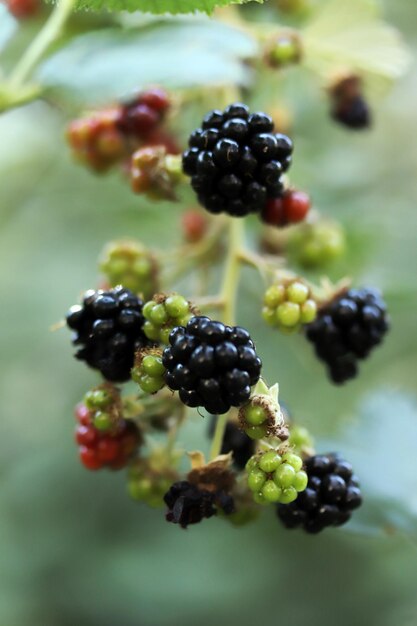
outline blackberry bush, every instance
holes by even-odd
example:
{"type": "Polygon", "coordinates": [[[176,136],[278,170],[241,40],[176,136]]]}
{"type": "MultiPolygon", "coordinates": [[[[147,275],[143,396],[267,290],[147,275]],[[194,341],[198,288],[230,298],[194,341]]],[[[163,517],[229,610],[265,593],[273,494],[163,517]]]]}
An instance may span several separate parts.
{"type": "Polygon", "coordinates": [[[239,407],[250,398],[251,386],[258,382],[261,370],[261,363],[249,334],[245,329],[237,326],[232,327],[204,316],[195,316],[189,320],[186,327],[179,326],[172,331],[169,337],[170,346],[164,350],[162,362],[166,369],[165,380],[169,388],[179,391],[180,398],[188,407],[203,407],[211,414],[225,414],[232,406],[239,407]]]}
{"type": "Polygon", "coordinates": [[[143,301],[129,290],[122,287],[117,287],[108,291],[100,290],[90,290],[85,293],[81,305],[72,306],[66,317],[67,326],[73,331],[73,344],[79,347],[75,355],[77,359],[84,361],[91,367],[100,371],[105,379],[114,382],[123,382],[129,379],[134,360],[134,355],[137,350],[149,344],[148,340],[143,331],[144,318],[142,314],[143,301]]]}
{"type": "MultiPolygon", "coordinates": [[[[82,77],[78,96],[88,94],[65,134],[74,156],[95,172],[119,171],[121,182],[109,181],[98,200],[119,210],[127,211],[125,192],[132,200],[128,235],[149,231],[147,220],[167,224],[177,242],[172,250],[160,232],[158,250],[134,239],[117,239],[106,246],[100,261],[101,279],[65,317],[72,332],[76,358],[101,374],[105,381],[89,391],[77,409],[77,439],[82,463],[89,469],[127,467],[128,490],[133,499],[153,506],[165,504],[167,520],[185,528],[213,516],[238,524],[255,519],[264,503],[278,503],[278,515],[288,527],[302,526],[311,533],[346,521],[360,502],[360,490],[350,467],[336,455],[315,456],[311,435],[280,407],[278,375],[294,376],[300,395],[316,374],[306,371],[302,359],[287,358],[288,343],[264,327],[262,331],[271,348],[265,371],[249,331],[237,324],[261,314],[270,327],[289,333],[302,329],[335,383],[342,383],[358,374],[358,365],[384,337],[389,325],[385,303],[375,289],[346,289],[349,279],[333,284],[324,276],[317,287],[292,268],[292,262],[314,269],[341,255],[346,244],[341,225],[323,217],[308,193],[295,186],[289,175],[294,144],[309,157],[309,167],[300,167],[295,176],[314,181],[318,198],[326,196],[325,184],[335,185],[331,171],[317,175],[327,137],[311,142],[309,117],[300,143],[298,111],[317,89],[306,90],[293,109],[289,92],[283,99],[275,83],[297,63],[326,85],[332,117],[349,128],[368,127],[371,117],[365,95],[375,80],[389,82],[406,64],[398,40],[367,9],[365,18],[373,36],[367,39],[353,7],[348,36],[337,3],[310,3],[306,0],[276,0],[269,7],[272,27],[260,19],[251,25],[252,13],[242,11],[234,24],[227,18],[231,44],[216,52],[215,64],[198,58],[195,75],[188,64],[176,63],[188,49],[188,22],[172,22],[172,33],[178,25],[182,35],[159,48],[172,53],[172,59],[149,58],[148,69],[174,85],[168,73],[175,70],[176,93],[168,93],[162,85],[144,85],[137,92],[125,65],[128,55],[119,53],[123,37],[133,37],[135,51],[152,55],[148,28],[119,29],[116,38],[91,11],[87,19],[80,14],[68,33],[64,28],[77,0],[61,0],[38,14],[52,15],[12,69],[13,45],[0,79],[0,112],[42,97],[52,104],[57,119],[75,107],[79,97],[66,101],[65,89],[53,89],[70,85],[78,78],[79,32],[87,49],[100,43],[104,53],[87,55],[86,74],[94,68],[92,84],[82,77]],[[200,408],[211,414],[211,445],[207,459],[199,450],[180,448],[181,430],[188,419],[203,419],[200,408]],[[263,304],[249,283],[240,293],[242,268],[253,271],[265,289],[263,304]],[[246,238],[244,217],[255,213],[262,223],[262,246],[256,246],[257,229],[246,238]],[[232,30],[247,39],[245,65],[236,73],[240,60],[232,30]],[[280,27],[279,10],[296,14],[292,30],[280,27]],[[354,71],[348,67],[352,60],[352,42],[356,42],[354,71]],[[117,66],[108,85],[100,82],[117,66]],[[96,98],[98,108],[82,112],[96,98]],[[273,115],[254,110],[255,102],[273,115]],[[126,390],[113,385],[134,382],[126,390]],[[115,101],[102,102],[109,91],[115,101]],[[196,196],[201,207],[196,209],[191,199],[196,196]],[[194,117],[203,121],[194,131],[194,117]],[[308,22],[297,29],[298,17],[308,22]],[[93,23],[100,31],[88,33],[93,23]]],[[[211,30],[223,14],[216,11],[214,20],[201,25],[202,44],[195,54],[212,53],[211,30]]],[[[152,11],[178,12],[178,4],[198,10],[197,0],[182,3],[166,0],[159,3],[142,2],[152,11]]],[[[36,0],[6,0],[9,11],[22,18],[34,12],[36,0]]],[[[18,25],[7,15],[1,48],[18,25]]],[[[116,9],[121,0],[100,0],[100,8],[116,9]]],[[[152,45],[157,48],[163,29],[152,29],[152,45]]],[[[77,186],[71,189],[77,206],[84,203],[77,186]]],[[[82,0],[84,8],[96,9],[98,0],[82,0]]],[[[98,229],[108,227],[104,210],[98,229]]],[[[219,0],[210,0],[206,10],[214,9],[219,0]]],[[[96,178],[90,186],[107,184],[96,178]]]]}
{"type": "Polygon", "coordinates": [[[313,343],[316,354],[327,366],[329,375],[334,383],[341,384],[356,376],[358,372],[358,361],[367,358],[374,347],[381,343],[389,327],[389,321],[385,303],[377,290],[368,288],[352,289],[340,295],[328,305],[320,309],[317,320],[307,327],[306,334],[309,341],[313,343]]]}
{"type": "Polygon", "coordinates": [[[357,477],[353,473],[352,466],[337,454],[313,456],[306,460],[305,467],[308,477],[308,486],[303,492],[299,494],[296,500],[287,506],[279,505],[277,511],[278,516],[285,527],[290,529],[300,527],[309,533],[319,533],[325,528],[331,526],[341,526],[349,520],[353,511],[361,505],[362,498],[357,477]]]}
{"type": "Polygon", "coordinates": [[[210,111],[203,120],[202,125],[191,134],[189,140],[189,149],[183,153],[183,168],[185,173],[191,177],[191,183],[201,205],[214,214],[224,212],[234,217],[242,217],[252,213],[261,213],[269,199],[281,196],[284,188],[282,175],[291,166],[292,142],[286,135],[274,132],[274,123],[270,116],[262,112],[251,113],[247,105],[240,103],[235,103],[228,106],[224,111],[216,110],[210,111]]]}

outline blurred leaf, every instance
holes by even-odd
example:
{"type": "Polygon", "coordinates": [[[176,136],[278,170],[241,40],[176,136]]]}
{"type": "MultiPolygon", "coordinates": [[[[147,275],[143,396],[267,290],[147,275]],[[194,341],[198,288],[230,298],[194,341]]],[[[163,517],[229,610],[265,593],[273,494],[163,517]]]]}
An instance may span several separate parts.
{"type": "Polygon", "coordinates": [[[239,60],[254,54],[255,42],[248,35],[219,22],[202,18],[194,21],[159,22],[139,30],[129,31],[118,29],[108,29],[94,32],[74,38],[69,44],[46,61],[38,73],[38,79],[44,86],[64,89],[73,97],[77,97],[88,103],[122,96],[146,84],[161,84],[171,87],[189,87],[197,85],[212,85],[248,82],[248,72],[239,60]]]}
{"type": "Polygon", "coordinates": [[[417,398],[394,390],[379,390],[365,398],[359,409],[353,425],[346,426],[336,444],[329,444],[335,448],[341,450],[344,457],[351,461],[360,479],[364,497],[363,507],[353,516],[351,527],[362,532],[391,532],[398,530],[410,535],[417,540],[417,457],[415,453],[417,438],[417,398]]]}
{"type": "Polygon", "coordinates": [[[398,32],[379,18],[376,3],[368,0],[330,0],[324,2],[309,25],[303,30],[303,42],[305,53],[305,65],[326,78],[337,70],[353,70],[365,75],[375,83],[390,82],[403,74],[409,63],[410,57],[398,32]]]}
{"type": "MultiPolygon", "coordinates": [[[[103,10],[114,11],[130,11],[128,12],[140,11],[153,14],[180,14],[202,12],[209,14],[213,12],[216,7],[223,7],[232,4],[243,4],[250,0],[78,0],[77,4],[77,8],[94,10],[97,11],[103,10]]],[[[255,0],[261,4],[264,0],[255,0]]]]}
{"type": "Polygon", "coordinates": [[[14,33],[17,27],[17,21],[13,18],[4,4],[0,4],[0,51],[4,48],[8,41],[14,33]]]}

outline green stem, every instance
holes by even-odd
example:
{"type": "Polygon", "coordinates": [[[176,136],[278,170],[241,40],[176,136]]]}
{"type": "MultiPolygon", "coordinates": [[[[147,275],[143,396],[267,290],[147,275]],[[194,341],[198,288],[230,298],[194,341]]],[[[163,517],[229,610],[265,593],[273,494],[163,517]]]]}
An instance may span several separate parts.
{"type": "Polygon", "coordinates": [[[75,4],[75,0],[60,0],[43,27],[26,51],[14,69],[10,77],[9,84],[11,88],[18,90],[24,83],[47,50],[61,34],[64,26],[75,4]]]}
{"type": "Polygon", "coordinates": [[[229,232],[228,249],[222,285],[220,292],[220,298],[225,303],[224,307],[223,322],[230,325],[235,325],[235,315],[236,297],[238,286],[239,273],[240,265],[239,256],[244,236],[244,223],[242,219],[236,218],[230,218],[229,225],[229,232]]]}
{"type": "MultiPolygon", "coordinates": [[[[243,246],[244,234],[244,221],[237,218],[230,218],[229,223],[229,231],[228,250],[224,272],[222,286],[220,292],[220,298],[224,303],[223,316],[223,320],[227,325],[235,325],[235,313],[236,301],[239,279],[240,262],[239,257],[240,251],[243,246]]],[[[220,454],[223,439],[228,417],[228,413],[218,416],[211,447],[210,456],[211,460],[220,454]]]]}

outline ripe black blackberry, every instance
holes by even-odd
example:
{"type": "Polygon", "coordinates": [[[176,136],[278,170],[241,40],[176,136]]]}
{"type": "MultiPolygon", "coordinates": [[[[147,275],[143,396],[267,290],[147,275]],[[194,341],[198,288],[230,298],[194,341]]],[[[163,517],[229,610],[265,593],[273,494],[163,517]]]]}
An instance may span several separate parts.
{"type": "Polygon", "coordinates": [[[363,288],[350,290],[338,297],[325,307],[321,308],[315,321],[307,327],[306,334],[307,338],[314,344],[316,353],[320,360],[324,361],[328,367],[329,374],[334,383],[340,384],[356,376],[358,369],[357,363],[358,359],[365,359],[373,348],[381,342],[389,327],[389,320],[386,310],[386,305],[378,291],[370,288],[363,288]]]}
{"type": "Polygon", "coordinates": [[[217,514],[217,508],[221,508],[225,514],[230,514],[234,512],[234,504],[232,496],[222,491],[218,492],[213,492],[201,489],[195,485],[187,481],[181,481],[173,484],[165,495],[164,500],[168,507],[168,511],[166,514],[166,520],[173,523],[180,524],[182,528],[186,528],[189,524],[193,524],[201,522],[203,518],[209,518],[217,514]]]}
{"type": "Polygon", "coordinates": [[[283,191],[282,174],[291,166],[292,141],[285,135],[274,132],[274,125],[271,117],[261,112],[251,113],[246,105],[239,103],[229,105],[224,111],[214,110],[208,113],[202,123],[202,127],[195,130],[189,138],[189,149],[183,153],[183,171],[191,177],[191,184],[197,195],[200,203],[209,211],[213,213],[225,212],[232,216],[241,217],[253,212],[260,213],[264,208],[268,199],[280,196],[283,191]]]}
{"type": "Polygon", "coordinates": [[[292,529],[301,526],[307,533],[317,533],[329,526],[340,526],[344,524],[350,519],[352,511],[360,506],[362,502],[362,498],[357,477],[353,473],[352,466],[337,454],[314,455],[305,461],[305,470],[308,475],[308,487],[300,493],[295,501],[287,505],[278,504],[277,515],[286,528],[292,529]]]}
{"type": "MultiPolygon", "coordinates": [[[[221,454],[233,453],[233,462],[237,469],[243,470],[245,467],[248,460],[255,452],[255,441],[247,436],[234,422],[228,421],[226,425],[221,448],[221,454]]],[[[210,420],[209,427],[209,437],[213,436],[216,422],[214,417],[210,420]]]]}
{"type": "Polygon", "coordinates": [[[126,288],[117,287],[109,291],[97,290],[89,290],[84,295],[82,305],[72,306],[66,317],[67,326],[74,331],[73,343],[77,346],[81,346],[74,356],[79,359],[84,361],[91,367],[99,370],[105,379],[114,382],[122,382],[130,379],[130,371],[133,365],[135,351],[150,344],[143,332],[144,319],[142,313],[143,301],[126,288]]]}
{"type": "Polygon", "coordinates": [[[369,107],[365,99],[360,94],[351,99],[337,103],[334,107],[331,113],[332,117],[338,122],[343,125],[354,130],[359,130],[367,128],[371,125],[371,115],[369,107]]]}
{"type": "Polygon", "coordinates": [[[210,414],[224,414],[233,406],[239,407],[248,400],[251,392],[251,386],[258,382],[262,363],[256,353],[254,344],[247,330],[237,326],[231,327],[203,316],[196,316],[190,319],[186,327],[178,326],[171,333],[169,337],[170,346],[164,350],[162,362],[166,369],[165,381],[172,390],[178,390],[180,398],[185,405],[192,407],[204,407],[210,414]]]}

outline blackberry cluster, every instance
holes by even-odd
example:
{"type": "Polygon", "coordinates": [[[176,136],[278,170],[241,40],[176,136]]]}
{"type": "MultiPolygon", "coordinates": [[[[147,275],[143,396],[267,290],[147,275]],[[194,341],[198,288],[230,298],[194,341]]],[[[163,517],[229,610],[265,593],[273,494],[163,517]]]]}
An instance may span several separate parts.
{"type": "Polygon", "coordinates": [[[336,454],[311,456],[305,463],[305,467],[308,477],[308,485],[304,492],[299,494],[296,500],[288,505],[278,505],[277,512],[278,516],[286,528],[292,529],[301,526],[307,533],[318,533],[328,526],[341,526],[350,519],[352,511],[361,505],[362,499],[357,478],[353,473],[351,465],[336,454]]]}
{"type": "Polygon", "coordinates": [[[225,212],[232,216],[241,217],[253,212],[260,213],[264,208],[268,199],[280,196],[283,192],[282,175],[291,165],[292,141],[285,135],[274,132],[274,124],[271,117],[261,112],[250,113],[249,109],[245,104],[235,103],[227,107],[223,112],[216,110],[209,112],[203,120],[202,127],[195,130],[189,138],[189,148],[183,155],[183,171],[191,177],[191,184],[198,197],[200,204],[213,213],[225,212]]]}
{"type": "Polygon", "coordinates": [[[75,354],[76,358],[84,361],[91,367],[99,370],[105,379],[114,382],[124,382],[130,378],[130,371],[133,365],[135,351],[150,344],[143,332],[144,319],[142,313],[143,301],[126,288],[117,287],[109,291],[97,290],[90,290],[85,293],[82,304],[71,307],[67,315],[66,320],[68,327],[75,332],[73,340],[74,345],[81,346],[75,354]]]}
{"type": "Polygon", "coordinates": [[[187,481],[181,481],[173,484],[165,495],[164,500],[169,509],[166,515],[166,520],[173,523],[180,524],[181,528],[185,528],[189,525],[201,522],[205,518],[209,518],[217,514],[218,507],[227,515],[234,512],[234,502],[232,496],[222,491],[218,492],[213,492],[206,490],[202,490],[195,485],[187,481]]]}
{"type": "Polygon", "coordinates": [[[224,414],[233,406],[239,407],[249,399],[252,385],[258,383],[262,363],[255,350],[255,346],[247,330],[237,326],[231,327],[203,316],[195,316],[190,319],[186,327],[180,325],[172,331],[169,337],[170,346],[164,350],[162,361],[166,369],[165,381],[172,390],[178,390],[181,401],[186,405],[192,407],[202,407],[212,414],[224,414]]]}
{"type": "MultiPolygon", "coordinates": [[[[255,442],[246,435],[236,424],[229,420],[226,425],[221,448],[221,454],[227,454],[232,452],[233,456],[233,462],[237,469],[242,470],[244,469],[248,460],[255,452],[255,442]]],[[[209,427],[209,436],[212,437],[214,433],[216,421],[214,417],[210,422],[209,427]]]]}
{"type": "Polygon", "coordinates": [[[330,377],[335,383],[340,384],[356,376],[358,369],[357,361],[368,356],[372,348],[379,344],[382,340],[389,327],[389,322],[385,304],[378,290],[367,288],[352,289],[337,298],[327,306],[319,310],[317,319],[307,327],[306,336],[314,345],[317,356],[327,364],[330,377]]]}

